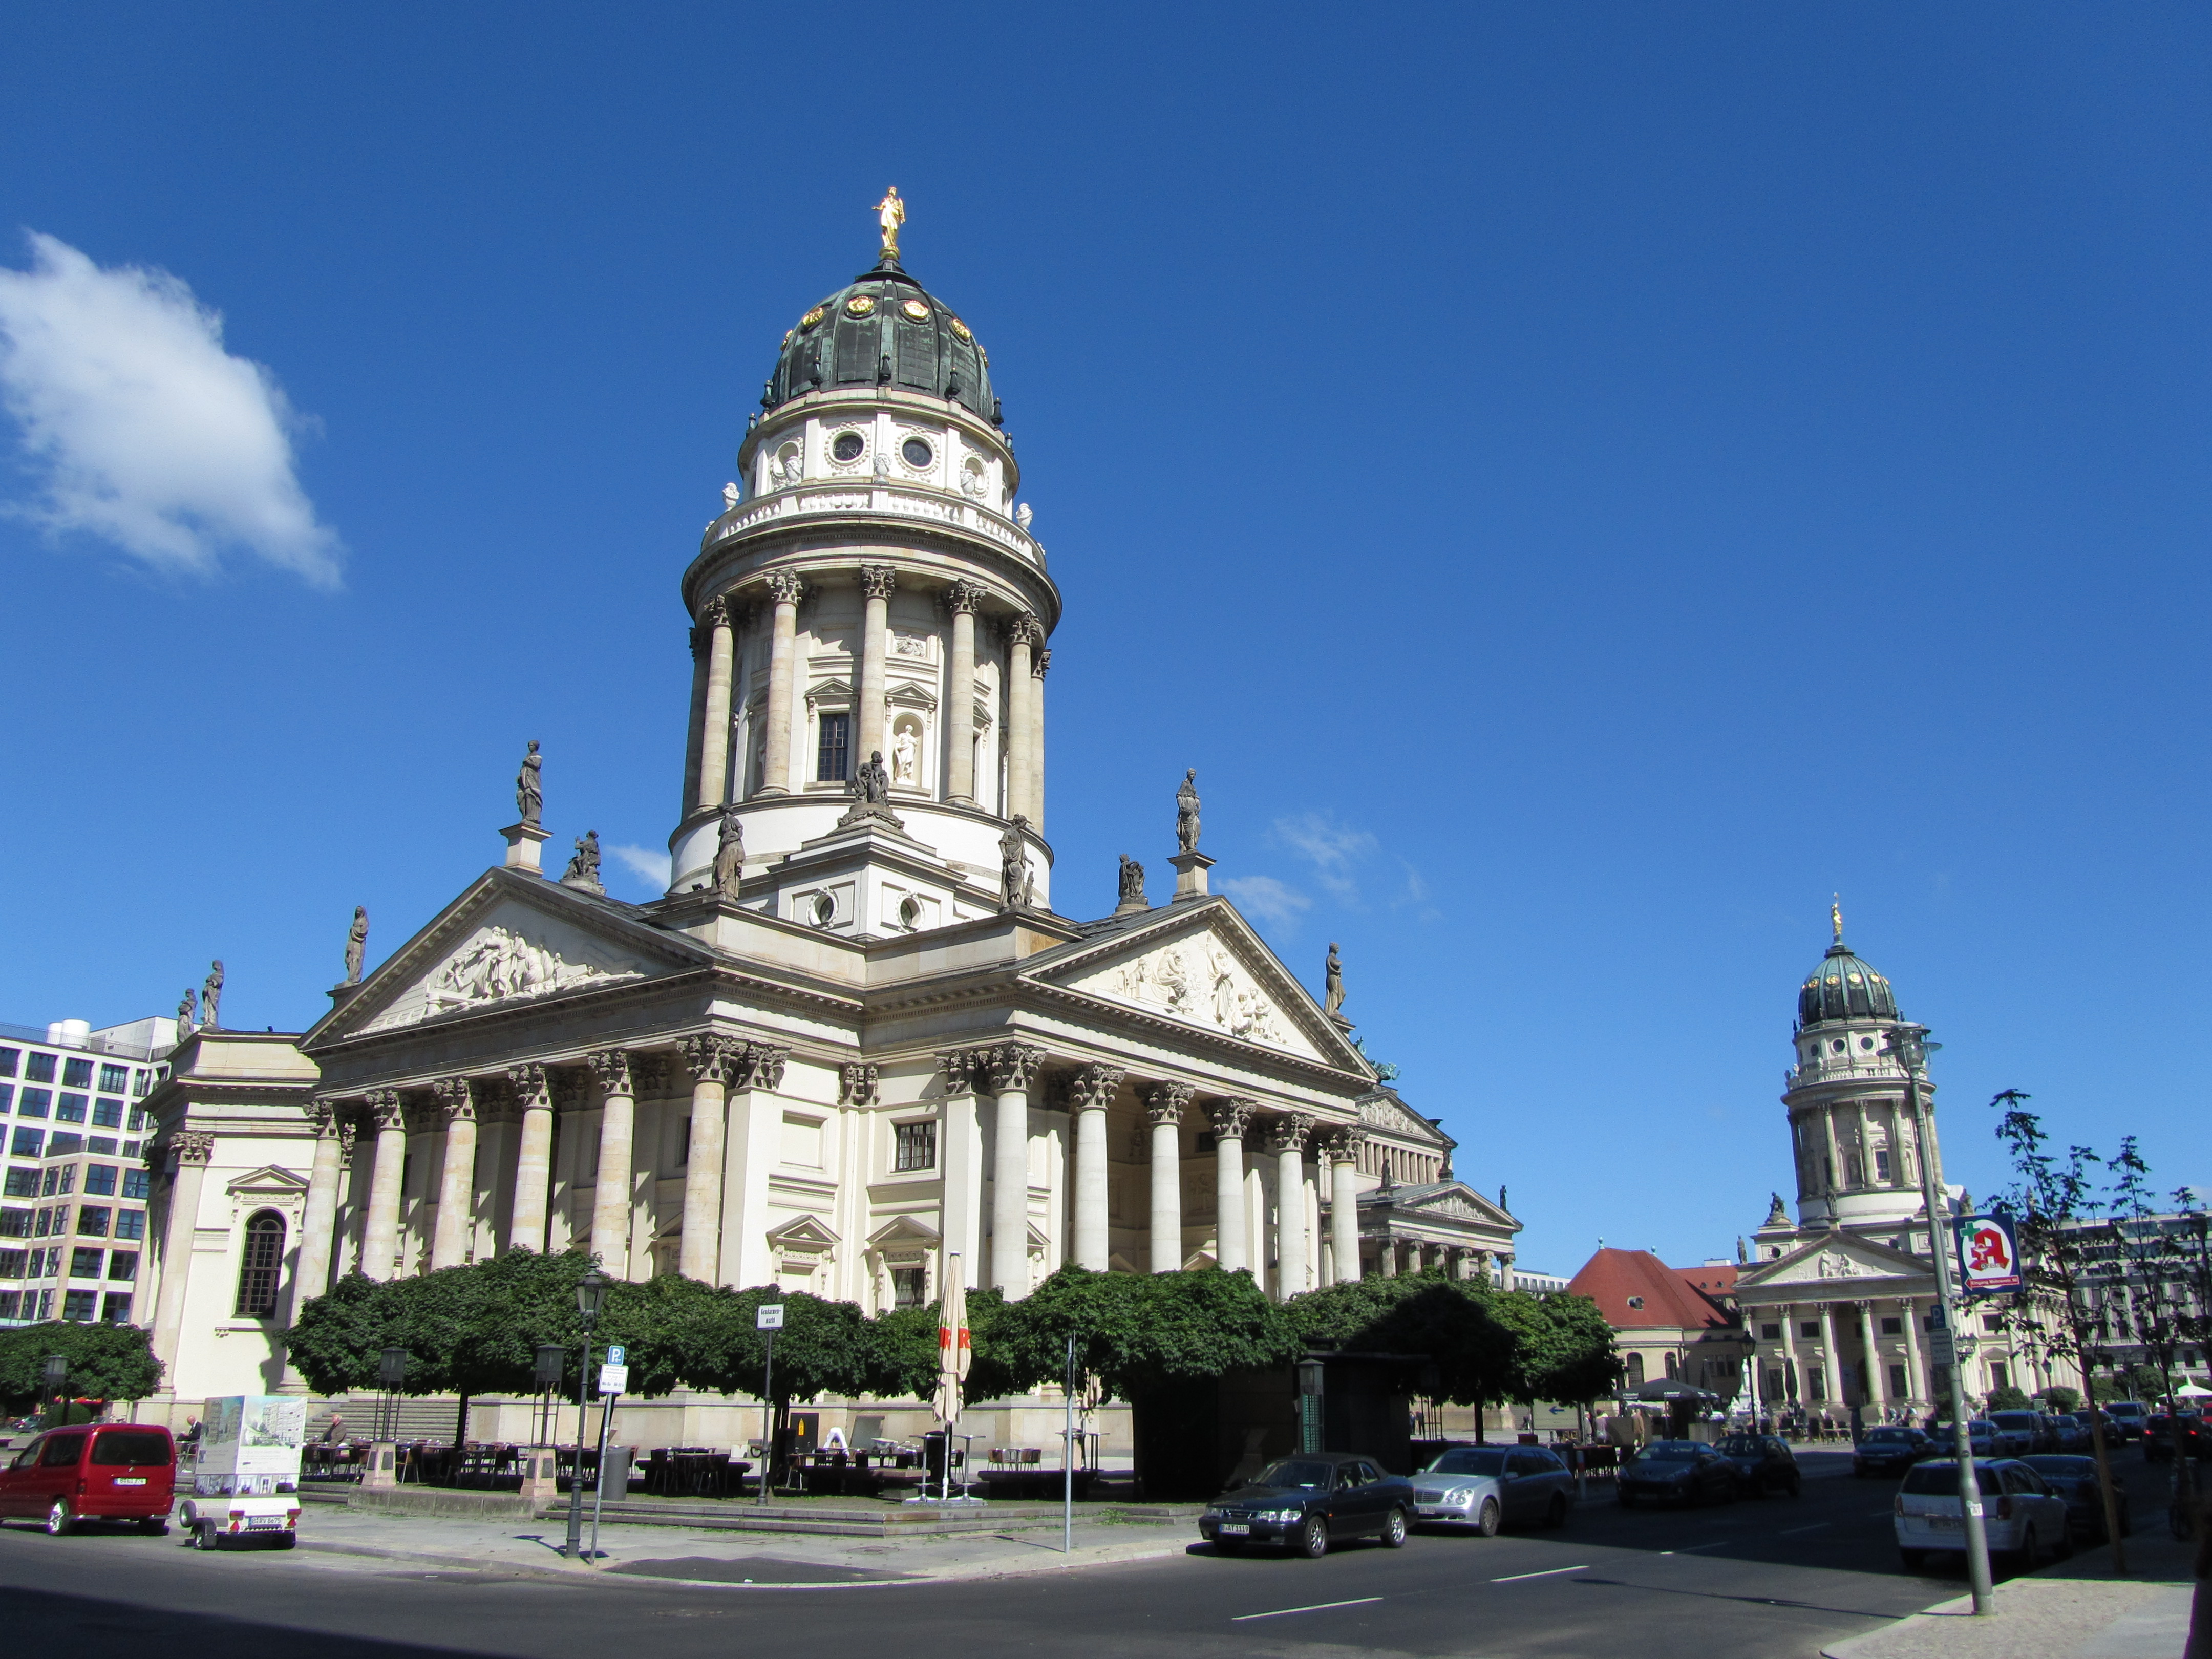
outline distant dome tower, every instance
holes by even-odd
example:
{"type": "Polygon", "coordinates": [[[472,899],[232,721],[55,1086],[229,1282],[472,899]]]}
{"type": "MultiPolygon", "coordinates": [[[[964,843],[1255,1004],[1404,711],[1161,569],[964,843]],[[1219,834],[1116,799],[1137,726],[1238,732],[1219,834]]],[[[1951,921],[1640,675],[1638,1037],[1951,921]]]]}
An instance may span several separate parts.
{"type": "Polygon", "coordinates": [[[947,925],[1000,909],[1010,861],[1036,907],[1049,908],[1051,854],[1044,841],[1043,678],[1061,599],[1016,501],[1019,476],[982,345],[963,317],[904,273],[896,238],[905,209],[892,191],[878,206],[884,247],[878,265],[801,313],[786,334],[738,459],[743,481],[682,580],[696,661],[681,818],[671,839],[673,898],[713,889],[726,806],[743,831],[742,907],[845,936],[883,937],[947,925]],[[855,781],[878,754],[886,786],[880,813],[855,813],[855,781]]]}
{"type": "Polygon", "coordinates": [[[1795,1146],[1799,1222],[1805,1227],[1832,1225],[1876,1230],[1910,1219],[1922,1207],[1915,1139],[1904,1097],[1905,1073],[1887,1052],[1889,1033],[1903,1022],[1889,981],[1844,945],[1839,905],[1831,909],[1834,942],[1801,987],[1795,1036],[1796,1063],[1786,1074],[1786,1104],[1795,1146]]]}

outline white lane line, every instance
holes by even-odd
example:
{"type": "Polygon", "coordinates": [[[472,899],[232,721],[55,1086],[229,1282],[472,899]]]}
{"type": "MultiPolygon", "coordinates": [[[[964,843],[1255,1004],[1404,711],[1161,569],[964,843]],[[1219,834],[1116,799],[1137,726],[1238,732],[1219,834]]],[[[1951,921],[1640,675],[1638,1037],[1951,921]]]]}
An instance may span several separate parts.
{"type": "Polygon", "coordinates": [[[1582,1571],[1589,1570],[1589,1564],[1578,1565],[1493,1578],[1491,1582],[1494,1583],[1513,1582],[1582,1571]]]}
{"type": "Polygon", "coordinates": [[[1384,1599],[1379,1595],[1318,1604],[1314,1604],[1233,1617],[1230,1622],[1242,1622],[1315,1611],[1376,1602],[1384,1599]]]}
{"type": "Polygon", "coordinates": [[[1694,1553],[1722,1547],[1733,1540],[1717,1540],[1692,1547],[1687,1547],[1682,1549],[1660,1552],[1662,1556],[1694,1553]]]}
{"type": "Polygon", "coordinates": [[[1785,1529],[1778,1533],[1778,1536],[1784,1537],[1799,1534],[1827,1528],[1832,1523],[1820,1522],[1794,1528],[1785,1529]]]}

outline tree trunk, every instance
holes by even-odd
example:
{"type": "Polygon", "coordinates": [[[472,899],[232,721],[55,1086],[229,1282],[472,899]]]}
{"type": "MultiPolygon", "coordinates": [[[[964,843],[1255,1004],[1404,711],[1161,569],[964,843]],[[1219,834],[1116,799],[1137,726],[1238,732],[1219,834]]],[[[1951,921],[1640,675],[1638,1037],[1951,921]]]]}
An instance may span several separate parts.
{"type": "Polygon", "coordinates": [[[471,1395],[463,1392],[459,1396],[453,1444],[457,1452],[465,1445],[471,1395]]]}

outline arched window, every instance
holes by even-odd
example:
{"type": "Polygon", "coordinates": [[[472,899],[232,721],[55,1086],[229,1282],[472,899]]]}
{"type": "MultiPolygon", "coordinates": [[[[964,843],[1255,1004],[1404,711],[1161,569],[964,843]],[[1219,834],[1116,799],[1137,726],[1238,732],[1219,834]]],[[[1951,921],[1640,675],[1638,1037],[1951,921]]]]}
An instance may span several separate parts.
{"type": "Polygon", "coordinates": [[[271,1317],[276,1313],[279,1281],[284,1244],[285,1225],[283,1218],[272,1211],[257,1212],[246,1223],[235,1310],[235,1317],[271,1317]]]}
{"type": "Polygon", "coordinates": [[[1664,1357],[1664,1366],[1667,1377],[1671,1380],[1678,1378],[1677,1356],[1670,1351],[1664,1357]]]}
{"type": "Polygon", "coordinates": [[[1632,1352],[1627,1357],[1626,1368],[1626,1378],[1628,1386],[1632,1389],[1640,1387],[1645,1380],[1645,1370],[1644,1356],[1639,1352],[1632,1352]]]}

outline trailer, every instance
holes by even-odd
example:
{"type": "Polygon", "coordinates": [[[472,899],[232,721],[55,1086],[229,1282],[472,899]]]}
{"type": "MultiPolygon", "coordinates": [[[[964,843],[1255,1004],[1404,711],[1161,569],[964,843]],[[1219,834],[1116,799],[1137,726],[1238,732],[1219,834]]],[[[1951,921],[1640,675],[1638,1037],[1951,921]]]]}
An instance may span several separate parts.
{"type": "Polygon", "coordinates": [[[278,1549],[295,1547],[301,1506],[298,1487],[306,1429],[307,1401],[300,1396],[241,1395],[210,1398],[205,1403],[198,1456],[189,1497],[181,1504],[179,1516],[192,1547],[206,1550],[252,1541],[278,1549]]]}

